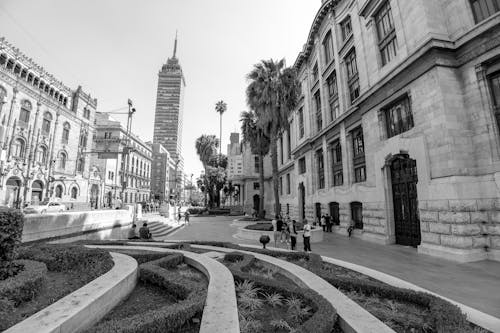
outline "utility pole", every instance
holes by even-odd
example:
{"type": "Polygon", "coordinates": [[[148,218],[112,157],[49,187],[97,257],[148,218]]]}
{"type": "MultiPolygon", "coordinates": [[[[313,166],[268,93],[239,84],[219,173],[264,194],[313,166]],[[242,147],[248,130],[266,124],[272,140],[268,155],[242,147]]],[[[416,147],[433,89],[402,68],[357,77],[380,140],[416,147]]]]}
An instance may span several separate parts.
{"type": "Polygon", "coordinates": [[[192,195],[193,185],[192,181],[193,175],[192,173],[190,176],[190,194],[189,199],[191,205],[192,199],[192,195]]]}
{"type": "Polygon", "coordinates": [[[123,201],[125,189],[128,185],[128,179],[129,155],[131,151],[130,142],[130,134],[132,122],[132,117],[136,110],[133,106],[132,100],[128,99],[128,116],[127,120],[126,139],[126,145],[123,149],[123,155],[122,155],[125,160],[123,173],[122,186],[122,192],[121,196],[123,201]]]}
{"type": "Polygon", "coordinates": [[[177,188],[177,183],[178,169],[178,165],[180,161],[178,158],[175,164],[174,187],[174,193],[175,197],[174,204],[174,219],[178,218],[177,217],[177,213],[178,197],[179,196],[177,188]]]}

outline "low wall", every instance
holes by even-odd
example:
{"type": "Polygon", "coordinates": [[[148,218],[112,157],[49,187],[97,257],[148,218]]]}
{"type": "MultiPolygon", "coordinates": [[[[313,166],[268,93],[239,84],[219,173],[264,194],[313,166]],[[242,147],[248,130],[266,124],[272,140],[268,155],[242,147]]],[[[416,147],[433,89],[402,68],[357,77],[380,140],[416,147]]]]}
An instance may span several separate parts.
{"type": "Polygon", "coordinates": [[[46,239],[68,237],[75,237],[90,233],[99,232],[110,233],[112,229],[121,230],[116,227],[123,227],[129,225],[133,219],[133,213],[131,209],[126,210],[99,210],[80,212],[72,212],[48,214],[41,214],[25,215],[25,220],[22,238],[22,242],[28,242],[46,239]]]}
{"type": "MultiPolygon", "coordinates": [[[[259,242],[259,240],[261,235],[268,235],[272,241],[268,244],[271,246],[274,242],[274,231],[266,231],[245,229],[244,225],[243,227],[238,228],[238,232],[235,236],[238,238],[248,240],[253,240],[259,242]]],[[[312,230],[311,235],[311,243],[317,243],[323,241],[323,233],[322,229],[317,228],[312,230]]],[[[297,244],[303,243],[303,232],[298,230],[297,244]]],[[[254,224],[256,223],[251,223],[254,224]]]]}

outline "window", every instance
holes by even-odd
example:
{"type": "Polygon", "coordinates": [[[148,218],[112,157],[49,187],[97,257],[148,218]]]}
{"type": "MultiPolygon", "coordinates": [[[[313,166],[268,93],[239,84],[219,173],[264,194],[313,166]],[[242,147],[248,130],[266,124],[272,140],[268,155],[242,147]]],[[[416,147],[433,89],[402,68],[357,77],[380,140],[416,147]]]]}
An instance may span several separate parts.
{"type": "Polygon", "coordinates": [[[333,59],[333,43],[331,31],[329,31],[325,37],[323,41],[323,49],[324,55],[325,65],[328,65],[333,59]]]}
{"type": "Polygon", "coordinates": [[[84,170],[85,163],[85,159],[82,157],[77,160],[77,172],[82,173],[84,170]]]}
{"type": "Polygon", "coordinates": [[[45,164],[46,162],[47,152],[47,148],[44,146],[39,146],[37,151],[36,154],[36,158],[35,156],[36,161],[42,164],[45,164]]]}
{"type": "Polygon", "coordinates": [[[63,170],[66,168],[67,156],[68,155],[64,152],[61,152],[59,155],[59,168],[63,170]]]}
{"type": "Polygon", "coordinates": [[[305,157],[301,157],[303,158],[300,158],[298,162],[299,164],[299,174],[304,174],[306,171],[306,164],[305,157]]]}
{"type": "Polygon", "coordinates": [[[338,89],[336,80],[336,74],[334,71],[327,79],[327,85],[329,97],[330,119],[330,121],[334,121],[337,117],[339,113],[339,112],[338,89]]]}
{"type": "MultiPolygon", "coordinates": [[[[55,191],[55,197],[60,198],[62,198],[63,191],[63,187],[61,185],[57,185],[55,191]]],[[[56,203],[51,203],[51,205],[58,204],[56,203]]]]}
{"type": "Polygon", "coordinates": [[[298,112],[299,124],[299,138],[303,138],[304,134],[304,121],[303,108],[300,108],[298,112]]]}
{"type": "Polygon", "coordinates": [[[364,141],[362,128],[358,127],[357,129],[353,130],[352,135],[353,148],[353,152],[354,178],[354,182],[362,182],[366,181],[366,171],[365,160],[364,141]]]}
{"type": "Polygon", "coordinates": [[[42,126],[42,130],[47,136],[50,132],[51,126],[52,116],[49,112],[47,112],[44,114],[42,126]]]}
{"type": "Polygon", "coordinates": [[[388,138],[389,138],[407,131],[414,127],[413,121],[413,117],[411,112],[410,103],[408,96],[405,96],[404,98],[398,101],[394,104],[388,107],[384,111],[386,120],[387,134],[388,138]]]}
{"type": "Polygon", "coordinates": [[[283,164],[284,162],[284,152],[283,139],[282,134],[279,139],[280,147],[280,163],[283,164]]]}
{"type": "Polygon", "coordinates": [[[375,20],[377,31],[379,46],[381,57],[382,65],[384,65],[391,61],[396,55],[397,43],[396,34],[392,14],[391,8],[388,0],[387,0],[378,11],[375,15],[375,20]]]}
{"type": "Polygon", "coordinates": [[[318,188],[322,190],[325,186],[325,182],[324,165],[324,160],[323,151],[321,148],[320,150],[316,151],[317,170],[318,188]]]}
{"type": "Polygon", "coordinates": [[[497,122],[497,124],[500,128],[500,71],[497,71],[492,74],[488,77],[493,100],[495,114],[497,122]]]}
{"type": "Polygon", "coordinates": [[[104,139],[111,139],[112,135],[112,132],[105,132],[104,135],[104,139]]]}
{"type": "Polygon", "coordinates": [[[331,146],[332,170],[332,174],[333,180],[332,182],[333,186],[339,186],[343,185],[343,173],[342,154],[342,150],[340,140],[336,140],[331,146]]]}
{"type": "Polygon", "coordinates": [[[12,147],[12,153],[14,157],[19,158],[24,158],[25,144],[24,140],[23,140],[19,138],[15,140],[12,147]]]}
{"type": "Polygon", "coordinates": [[[259,173],[259,172],[260,167],[259,169],[260,164],[259,160],[259,156],[254,156],[254,171],[255,173],[259,173]]]}
{"type": "Polygon", "coordinates": [[[314,95],[315,104],[316,112],[316,121],[317,131],[320,131],[322,128],[322,120],[321,101],[321,97],[319,89],[314,95]]]}
{"type": "Polygon", "coordinates": [[[85,148],[87,146],[88,134],[85,132],[83,132],[80,137],[79,146],[85,148]]]}
{"type": "Polygon", "coordinates": [[[7,58],[6,54],[2,53],[0,56],[0,64],[1,66],[5,65],[6,61],[7,63],[7,58]]]}
{"type": "Polygon", "coordinates": [[[329,213],[331,217],[331,221],[333,225],[339,225],[340,223],[339,204],[336,202],[330,202],[329,205],[329,213]]]}
{"type": "Polygon", "coordinates": [[[78,194],[78,190],[77,187],[73,187],[71,190],[71,197],[72,199],[76,199],[78,194]]]}
{"type": "Polygon", "coordinates": [[[256,182],[254,182],[253,185],[253,189],[255,190],[259,190],[260,188],[260,183],[256,182]]]}
{"type": "Polygon", "coordinates": [[[345,20],[340,23],[342,39],[344,42],[352,35],[352,28],[351,21],[350,17],[347,17],[345,20]]]}
{"type": "Polygon", "coordinates": [[[362,207],[362,203],[358,202],[351,202],[351,217],[354,223],[354,228],[357,229],[363,229],[362,207]]]}
{"type": "Polygon", "coordinates": [[[20,117],[19,115],[20,126],[27,126],[29,122],[30,118],[30,114],[32,109],[32,105],[29,101],[25,100],[21,103],[20,117]]]}
{"type": "Polygon", "coordinates": [[[283,195],[283,178],[284,177],[280,176],[279,181],[279,185],[280,195],[283,195]]]}
{"type": "Polygon", "coordinates": [[[65,122],[63,126],[62,138],[62,142],[63,144],[67,144],[69,140],[70,128],[70,124],[67,122],[65,122]]]}
{"type": "Polygon", "coordinates": [[[351,105],[355,99],[359,97],[360,93],[359,81],[355,49],[351,50],[345,59],[346,71],[347,71],[348,85],[350,101],[351,105]]]}
{"type": "Polygon", "coordinates": [[[290,124],[289,129],[287,131],[287,159],[290,160],[291,160],[291,133],[292,124],[290,124]]]}
{"type": "Polygon", "coordinates": [[[14,66],[14,60],[10,59],[9,59],[7,63],[6,67],[8,70],[12,70],[14,66]]]}
{"type": "Polygon", "coordinates": [[[318,64],[316,63],[313,68],[312,76],[313,80],[313,85],[319,78],[319,73],[318,64]]]}
{"type": "Polygon", "coordinates": [[[290,178],[290,174],[288,174],[290,173],[286,174],[286,192],[287,194],[291,194],[291,187],[290,178]]]}
{"type": "Polygon", "coordinates": [[[500,0],[471,0],[471,5],[474,17],[476,24],[491,16],[500,10],[500,0]]]}

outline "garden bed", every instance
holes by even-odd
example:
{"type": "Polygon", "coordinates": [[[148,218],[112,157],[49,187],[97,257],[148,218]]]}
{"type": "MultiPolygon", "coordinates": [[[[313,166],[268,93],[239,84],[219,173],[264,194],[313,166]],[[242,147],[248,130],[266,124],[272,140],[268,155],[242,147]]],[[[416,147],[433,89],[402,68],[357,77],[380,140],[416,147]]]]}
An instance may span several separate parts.
{"type": "Polygon", "coordinates": [[[135,257],[140,263],[140,281],[132,293],[126,300],[116,307],[99,322],[85,332],[119,332],[123,331],[132,332],[173,332],[194,333],[199,331],[208,282],[205,276],[200,272],[184,263],[183,255],[177,254],[123,249],[115,251],[135,257]]]}
{"type": "Polygon", "coordinates": [[[24,269],[14,276],[6,280],[0,281],[0,318],[5,319],[0,322],[0,330],[6,329],[23,320],[83,286],[110,270],[113,266],[113,261],[108,251],[93,249],[89,249],[79,246],[57,245],[22,246],[19,252],[19,262],[24,265],[24,269]]]}

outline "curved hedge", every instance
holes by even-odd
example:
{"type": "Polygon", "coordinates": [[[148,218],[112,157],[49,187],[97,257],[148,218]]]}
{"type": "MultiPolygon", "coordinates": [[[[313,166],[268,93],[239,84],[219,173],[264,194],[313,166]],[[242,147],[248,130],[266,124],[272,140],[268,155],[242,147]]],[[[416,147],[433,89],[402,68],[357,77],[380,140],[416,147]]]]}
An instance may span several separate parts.
{"type": "Polygon", "coordinates": [[[257,224],[253,224],[245,226],[244,229],[260,231],[273,231],[273,227],[271,223],[255,223],[257,224]]]}
{"type": "Polygon", "coordinates": [[[276,292],[288,298],[295,296],[306,300],[311,306],[314,312],[312,316],[298,327],[294,332],[331,333],[337,320],[337,315],[336,311],[330,303],[323,297],[311,289],[306,289],[290,284],[279,281],[267,279],[257,275],[250,274],[245,272],[252,263],[256,260],[254,256],[241,253],[229,253],[229,257],[226,253],[224,260],[231,261],[238,257],[242,259],[237,261],[240,265],[229,268],[236,281],[240,281],[249,280],[254,282],[257,287],[268,293],[272,293],[276,292]]]}
{"type": "MultiPolygon", "coordinates": [[[[1,281],[0,282],[0,299],[5,299],[12,302],[16,306],[35,297],[43,286],[46,278],[47,267],[44,263],[30,260],[16,260],[15,262],[20,264],[25,267],[14,276],[1,281]]],[[[0,311],[0,318],[4,318],[3,317],[0,311]]]]}
{"type": "Polygon", "coordinates": [[[122,333],[159,332],[171,333],[178,332],[181,327],[188,321],[195,316],[203,312],[206,296],[206,290],[200,283],[196,283],[188,279],[182,278],[174,274],[164,267],[172,268],[183,262],[183,254],[170,254],[160,259],[142,264],[140,266],[140,279],[145,282],[157,285],[166,289],[168,292],[181,300],[177,304],[162,307],[158,309],[135,315],[130,317],[111,320],[101,323],[85,332],[97,333],[120,332],[122,333]]]}

